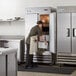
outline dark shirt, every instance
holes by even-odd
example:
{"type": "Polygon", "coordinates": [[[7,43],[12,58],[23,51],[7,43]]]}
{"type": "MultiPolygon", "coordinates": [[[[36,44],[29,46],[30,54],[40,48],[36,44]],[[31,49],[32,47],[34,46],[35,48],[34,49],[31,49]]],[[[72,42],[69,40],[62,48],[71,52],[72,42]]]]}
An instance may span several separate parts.
{"type": "Polygon", "coordinates": [[[31,29],[29,34],[26,40],[26,44],[30,44],[30,37],[38,35],[39,36],[43,35],[42,34],[42,30],[37,26],[39,25],[34,26],[32,29],[31,29]]]}

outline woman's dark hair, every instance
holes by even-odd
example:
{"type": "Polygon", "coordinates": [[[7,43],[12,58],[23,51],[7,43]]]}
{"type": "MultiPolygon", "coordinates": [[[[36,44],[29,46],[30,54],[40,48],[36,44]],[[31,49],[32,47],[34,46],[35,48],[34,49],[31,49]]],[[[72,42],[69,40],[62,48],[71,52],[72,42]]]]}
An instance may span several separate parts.
{"type": "Polygon", "coordinates": [[[37,24],[43,24],[43,22],[41,21],[37,21],[37,24]]]}

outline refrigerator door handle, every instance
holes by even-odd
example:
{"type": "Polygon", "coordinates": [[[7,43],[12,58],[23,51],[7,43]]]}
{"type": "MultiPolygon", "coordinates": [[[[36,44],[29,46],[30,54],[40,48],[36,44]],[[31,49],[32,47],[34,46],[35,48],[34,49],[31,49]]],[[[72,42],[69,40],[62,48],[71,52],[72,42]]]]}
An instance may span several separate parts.
{"type": "Polygon", "coordinates": [[[76,28],[73,28],[73,37],[76,37],[76,28]]]}
{"type": "Polygon", "coordinates": [[[67,28],[67,37],[70,37],[70,28],[67,28]]]}

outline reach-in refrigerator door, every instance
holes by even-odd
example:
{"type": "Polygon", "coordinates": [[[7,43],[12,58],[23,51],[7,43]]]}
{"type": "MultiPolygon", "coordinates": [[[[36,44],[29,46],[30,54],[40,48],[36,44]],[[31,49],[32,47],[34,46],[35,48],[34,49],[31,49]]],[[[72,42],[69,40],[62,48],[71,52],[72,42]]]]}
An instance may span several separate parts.
{"type": "Polygon", "coordinates": [[[71,19],[70,21],[71,17],[71,14],[69,13],[58,13],[57,16],[57,53],[60,53],[67,54],[71,53],[71,19]]]}
{"type": "Polygon", "coordinates": [[[76,56],[76,13],[72,13],[72,54],[76,56]]]}
{"type": "MultiPolygon", "coordinates": [[[[25,15],[25,42],[26,40],[26,39],[28,36],[30,32],[31,28],[37,25],[38,15],[37,13],[29,13],[25,15]]],[[[26,51],[26,44],[25,46],[25,51],[26,51]]],[[[25,52],[25,53],[26,53],[26,52],[25,52]]]]}
{"type": "Polygon", "coordinates": [[[50,15],[50,19],[49,23],[50,21],[49,30],[50,42],[50,46],[49,44],[50,48],[50,52],[53,53],[57,52],[56,51],[56,13],[51,13],[50,15]]]}

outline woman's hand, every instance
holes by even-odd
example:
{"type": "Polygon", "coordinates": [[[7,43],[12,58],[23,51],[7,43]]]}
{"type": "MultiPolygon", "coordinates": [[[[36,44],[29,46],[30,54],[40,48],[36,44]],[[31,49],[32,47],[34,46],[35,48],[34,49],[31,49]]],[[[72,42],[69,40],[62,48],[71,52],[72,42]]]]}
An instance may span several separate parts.
{"type": "Polygon", "coordinates": [[[45,35],[41,35],[43,36],[39,36],[39,41],[45,41],[46,39],[45,40],[45,35]]]}

